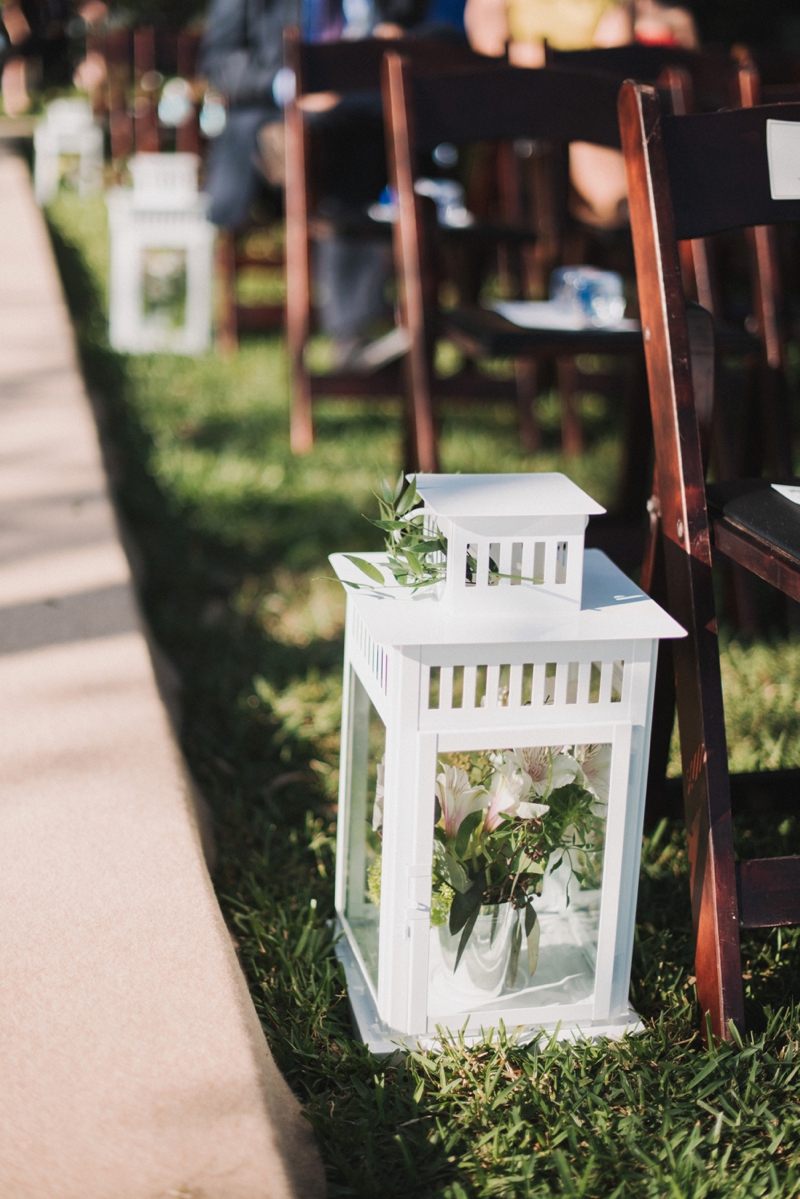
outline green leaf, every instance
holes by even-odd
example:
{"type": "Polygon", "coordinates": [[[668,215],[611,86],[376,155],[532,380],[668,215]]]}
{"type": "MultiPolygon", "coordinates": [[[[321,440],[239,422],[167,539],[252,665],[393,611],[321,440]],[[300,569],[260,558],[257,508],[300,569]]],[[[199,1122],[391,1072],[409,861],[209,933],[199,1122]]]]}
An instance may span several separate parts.
{"type": "Polygon", "coordinates": [[[532,903],[529,902],[525,910],[525,933],[528,938],[538,922],[538,917],[535,909],[532,903]]]}
{"type": "Polygon", "coordinates": [[[376,527],[385,531],[391,531],[407,528],[407,520],[388,519],[382,519],[372,520],[369,522],[376,527]]]}
{"type": "Polygon", "coordinates": [[[512,988],[514,987],[518,971],[522,940],[522,932],[518,919],[512,933],[512,938],[507,977],[507,985],[512,988]]]}
{"type": "Polygon", "coordinates": [[[404,556],[412,573],[414,574],[417,579],[422,579],[424,576],[424,571],[423,566],[416,555],[410,551],[405,551],[404,556]]]}
{"type": "Polygon", "coordinates": [[[420,499],[416,486],[416,481],[415,479],[410,482],[406,491],[397,502],[395,508],[396,515],[399,517],[407,513],[420,499]]]}
{"type": "Polygon", "coordinates": [[[459,945],[454,968],[454,972],[457,970],[462,956],[468,942],[470,936],[476,924],[480,908],[480,904],[477,910],[469,919],[464,927],[459,945]]]}
{"type": "Polygon", "coordinates": [[[362,571],[365,575],[378,584],[384,584],[385,580],[381,571],[373,564],[357,556],[347,554],[343,555],[362,571]]]}
{"type": "Polygon", "coordinates": [[[392,498],[395,503],[399,500],[404,488],[405,482],[404,472],[401,470],[394,488],[392,498]]]}
{"type": "Polygon", "coordinates": [[[467,892],[471,885],[471,881],[466,871],[449,850],[445,851],[445,867],[450,882],[453,888],[458,892],[463,894],[467,892]]]}
{"type": "Polygon", "coordinates": [[[473,916],[477,917],[481,904],[481,899],[484,887],[484,877],[480,876],[473,883],[470,889],[466,893],[456,892],[450,912],[449,929],[452,935],[456,935],[470,920],[473,916]]]}
{"type": "Polygon", "coordinates": [[[538,964],[540,935],[541,928],[536,912],[530,904],[526,911],[526,928],[528,967],[529,978],[532,978],[535,973],[538,964]],[[533,920],[529,928],[529,914],[533,912],[533,920]]]}
{"type": "Polygon", "coordinates": [[[458,829],[455,840],[454,850],[457,857],[463,859],[467,851],[470,837],[474,831],[484,818],[484,812],[482,808],[467,815],[462,821],[458,829]]]}

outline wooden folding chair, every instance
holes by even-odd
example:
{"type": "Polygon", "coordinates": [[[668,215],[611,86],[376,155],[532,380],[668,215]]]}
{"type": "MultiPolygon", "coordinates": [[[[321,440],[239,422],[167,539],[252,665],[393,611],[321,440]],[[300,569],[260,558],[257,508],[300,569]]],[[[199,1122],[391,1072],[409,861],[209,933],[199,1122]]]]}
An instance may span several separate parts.
{"type": "Polygon", "coordinates": [[[673,649],[690,864],[690,882],[696,946],[697,991],[702,1013],[709,1013],[714,1036],[729,1039],[731,1022],[742,1028],[744,1015],[738,930],[800,923],[800,857],[735,862],[712,566],[712,548],[794,598],[800,598],[800,510],[761,479],[706,487],[704,469],[714,404],[714,340],[712,316],[697,306],[687,314],[677,241],[708,236],[728,229],[756,227],[800,219],[800,200],[772,200],[767,153],[767,121],[797,121],[800,135],[800,104],[774,105],[686,116],[663,116],[655,89],[626,82],[621,91],[619,105],[655,442],[656,484],[651,506],[653,533],[642,583],[653,593],[664,579],[670,611],[687,628],[689,636],[673,649]]]}
{"type": "Polygon", "coordinates": [[[155,95],[156,52],[155,29],[149,25],[133,30],[134,101],[134,128],[136,152],[159,152],[159,136],[157,106],[155,95]]]}
{"type": "Polygon", "coordinates": [[[133,119],[129,107],[128,93],[131,75],[130,62],[131,35],[126,28],[116,28],[108,31],[106,40],[107,88],[111,158],[117,172],[133,151],[134,145],[133,119]]]}
{"type": "MultiPolygon", "coordinates": [[[[194,82],[198,74],[198,62],[201,36],[198,32],[183,30],[176,35],[176,64],[177,76],[189,82],[194,82]]],[[[202,147],[199,124],[199,104],[195,99],[193,116],[178,127],[176,131],[176,151],[200,154],[202,147]]]]}
{"type": "MultiPolygon", "coordinates": [[[[771,471],[780,477],[791,474],[791,440],[786,377],[786,332],[781,316],[782,300],[776,228],[767,226],[745,230],[754,331],[750,331],[725,324],[712,237],[681,240],[678,244],[686,299],[696,301],[713,316],[716,347],[714,428],[708,430],[708,456],[718,482],[771,471]],[[740,416],[736,428],[730,414],[732,391],[741,391],[740,416]],[[735,357],[739,366],[732,380],[721,359],[735,357]]],[[[672,648],[665,642],[659,649],[659,681],[654,718],[647,800],[649,820],[677,814],[675,794],[670,804],[664,785],[675,712],[672,648]]],[[[719,107],[750,107],[759,102],[761,80],[749,49],[739,45],[723,63],[714,55],[716,96],[705,81],[704,102],[719,107]]],[[[734,624],[750,632],[758,628],[759,620],[751,577],[735,564],[725,562],[723,574],[725,610],[734,624]]],[[[663,110],[675,116],[695,113],[695,79],[701,72],[672,64],[660,74],[657,85],[663,110]]],[[[800,86],[794,84],[794,97],[785,85],[780,98],[800,100],[800,86]]]]}
{"type": "MultiPolygon", "coordinates": [[[[738,103],[735,81],[739,67],[730,54],[718,49],[693,51],[673,46],[630,45],[567,51],[545,46],[547,66],[606,74],[621,83],[627,79],[656,84],[666,104],[690,104],[705,112],[738,103]]],[[[638,370],[626,398],[623,437],[625,461],[622,486],[616,503],[618,514],[597,527],[592,535],[607,538],[613,527],[618,544],[604,544],[612,556],[633,556],[624,565],[631,567],[640,559],[641,547],[631,535],[631,522],[647,495],[651,480],[651,464],[641,448],[650,441],[649,412],[642,401],[644,387],[638,370]]],[[[580,373],[576,361],[559,361],[564,449],[582,448],[579,425],[570,392],[580,387],[580,373]]],[[[703,289],[709,278],[708,249],[701,239],[681,247],[688,283],[703,289]]],[[[546,209],[557,214],[557,228],[551,238],[549,269],[561,262],[568,225],[563,203],[553,196],[546,209]]],[[[714,337],[730,352],[742,354],[757,352],[757,340],[718,322],[714,337]]],[[[540,170],[535,188],[552,188],[553,168],[540,170]]]]}
{"type": "MultiPolygon", "coordinates": [[[[286,106],[286,234],[287,332],[291,381],[291,446],[295,453],[307,453],[313,445],[313,399],[319,395],[357,398],[399,396],[403,393],[402,373],[396,360],[371,374],[344,372],[312,374],[306,364],[306,351],[315,320],[312,298],[311,250],[315,237],[315,210],[325,185],[318,175],[314,143],[307,116],[318,94],[374,96],[379,101],[381,90],[381,61],[387,52],[400,50],[420,70],[445,72],[467,66],[477,69],[495,65],[496,60],[483,58],[471,51],[466,42],[418,38],[374,39],[328,43],[303,43],[297,28],[289,28],[284,36],[286,66],[293,71],[296,83],[294,99],[286,106]]],[[[342,215],[348,229],[378,237],[389,234],[364,213],[349,212],[342,215]]],[[[509,386],[495,380],[497,394],[509,394],[509,386]]],[[[413,468],[413,456],[406,463],[413,468]]]]}
{"type": "MultiPolygon", "coordinates": [[[[389,55],[385,65],[385,103],[392,183],[398,194],[399,220],[395,228],[395,261],[400,284],[401,318],[410,338],[406,384],[413,421],[417,460],[425,471],[438,468],[438,455],[434,408],[433,353],[437,337],[452,339],[471,359],[508,357],[525,364],[540,358],[573,359],[579,354],[626,354],[642,359],[642,333],[633,329],[522,329],[493,311],[471,306],[444,313],[438,309],[436,267],[439,234],[423,199],[414,193],[418,154],[444,141],[460,144],[490,140],[541,139],[564,145],[576,140],[620,148],[616,106],[618,82],[613,76],[557,69],[531,70],[496,68],[478,73],[462,71],[443,77],[425,77],[397,55],[389,55]]],[[[520,394],[520,423],[530,419],[530,391],[520,394]]]]}

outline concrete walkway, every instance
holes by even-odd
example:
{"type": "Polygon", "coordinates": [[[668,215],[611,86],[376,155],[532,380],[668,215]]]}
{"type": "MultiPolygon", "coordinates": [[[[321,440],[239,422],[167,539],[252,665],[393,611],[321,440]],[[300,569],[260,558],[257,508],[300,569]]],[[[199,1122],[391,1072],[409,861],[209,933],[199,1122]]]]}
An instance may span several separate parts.
{"type": "Polygon", "coordinates": [[[211,886],[180,759],[157,690],[107,492],[93,421],[76,365],[72,337],[43,221],[34,206],[27,171],[18,158],[0,157],[0,1195],[5,1199],[310,1199],[325,1194],[322,1172],[309,1127],[270,1056],[211,886]]]}

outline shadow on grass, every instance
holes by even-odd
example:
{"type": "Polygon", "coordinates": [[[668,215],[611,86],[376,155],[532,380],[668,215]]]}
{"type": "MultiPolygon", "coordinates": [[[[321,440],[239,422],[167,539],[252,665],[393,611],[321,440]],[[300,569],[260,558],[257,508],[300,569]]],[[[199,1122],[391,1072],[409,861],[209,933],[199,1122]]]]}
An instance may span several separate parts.
{"type": "MultiPolygon", "coordinates": [[[[259,553],[214,539],[192,528],[192,515],[163,490],[151,470],[153,443],[137,414],[127,359],[108,349],[101,303],[79,252],[51,227],[51,236],[76,331],[85,379],[94,401],[114,496],[141,558],[140,595],[154,635],[178,669],[182,683],[182,744],[192,771],[214,812],[219,853],[215,882],[230,926],[235,932],[255,1003],[278,1063],[306,1107],[326,1160],[333,1194],[401,1196],[437,1193],[455,1168],[440,1144],[430,1144],[410,1076],[371,1057],[352,1037],[342,979],[331,950],[327,921],[332,915],[333,811],[314,779],[314,741],[283,735],[275,718],[253,693],[252,679],[259,674],[278,690],[290,679],[341,669],[342,642],[318,640],[303,648],[271,642],[257,624],[225,607],[224,618],[208,619],[212,601],[232,597],[250,572],[276,567],[305,538],[311,557],[335,544],[343,525],[364,530],[362,515],[343,504],[264,501],[256,514],[268,531],[259,553]]],[[[240,428],[218,425],[204,432],[211,446],[242,435],[240,428]]],[[[244,431],[245,440],[259,441],[258,428],[244,431]]]]}

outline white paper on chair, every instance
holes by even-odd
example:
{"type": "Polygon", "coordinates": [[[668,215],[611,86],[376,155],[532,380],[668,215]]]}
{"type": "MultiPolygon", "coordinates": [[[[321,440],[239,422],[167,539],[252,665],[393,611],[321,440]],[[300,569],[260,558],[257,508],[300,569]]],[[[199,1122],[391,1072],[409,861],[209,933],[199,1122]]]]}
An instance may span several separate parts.
{"type": "MultiPolygon", "coordinates": [[[[523,328],[572,331],[601,327],[587,325],[576,315],[549,301],[497,301],[491,307],[511,323],[523,328]]],[[[602,327],[616,331],[639,331],[641,327],[639,321],[624,319],[612,326],[602,327]]]]}
{"type": "Polygon", "coordinates": [[[800,199],[800,122],[768,119],[766,123],[767,150],[771,195],[772,200],[800,199]]]}
{"type": "Polygon", "coordinates": [[[786,485],[773,483],[772,488],[789,500],[796,504],[800,505],[800,485],[786,485]]]}

